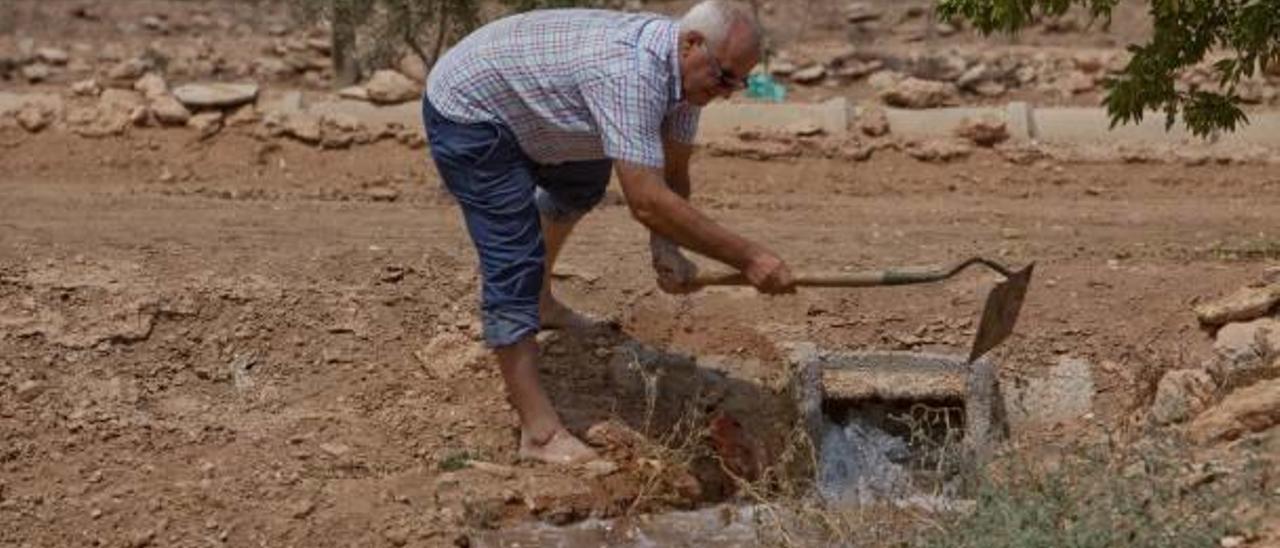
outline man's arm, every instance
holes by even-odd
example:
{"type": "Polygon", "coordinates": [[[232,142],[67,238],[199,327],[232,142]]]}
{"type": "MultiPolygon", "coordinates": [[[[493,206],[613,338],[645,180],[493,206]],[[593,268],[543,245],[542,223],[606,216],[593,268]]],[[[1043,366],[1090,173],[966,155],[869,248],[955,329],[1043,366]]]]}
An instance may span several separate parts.
{"type": "Polygon", "coordinates": [[[668,136],[663,139],[665,162],[665,179],[668,186],[679,196],[687,200],[691,197],[691,180],[689,174],[690,161],[693,151],[693,145],[681,142],[668,136]]]}
{"type": "MultiPolygon", "coordinates": [[[[633,216],[652,231],[694,251],[725,263],[743,272],[750,282],[764,292],[781,292],[790,290],[792,283],[790,274],[782,260],[761,245],[746,239],[722,227],[698,211],[664,180],[665,171],[684,169],[683,181],[671,180],[672,187],[683,186],[684,195],[688,194],[687,157],[682,159],[685,167],[672,166],[664,170],[627,162],[617,162],[617,171],[622,189],[633,216]]],[[[668,163],[679,159],[667,158],[668,163]]]]}

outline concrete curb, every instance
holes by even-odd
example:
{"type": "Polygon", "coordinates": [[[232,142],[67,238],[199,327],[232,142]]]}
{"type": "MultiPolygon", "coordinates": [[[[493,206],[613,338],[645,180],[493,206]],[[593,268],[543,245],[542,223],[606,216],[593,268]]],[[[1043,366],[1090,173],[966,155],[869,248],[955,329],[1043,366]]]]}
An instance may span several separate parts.
{"type": "MultiPolygon", "coordinates": [[[[1234,132],[1205,140],[1196,138],[1183,128],[1179,120],[1166,132],[1163,114],[1147,116],[1141,123],[1110,126],[1109,116],[1102,107],[1052,107],[1036,108],[1026,102],[1011,102],[1002,107],[954,107],[919,110],[884,108],[892,135],[911,138],[950,137],[956,126],[965,118],[989,115],[1005,119],[1012,141],[1033,141],[1055,144],[1245,144],[1280,149],[1280,112],[1255,113],[1249,117],[1250,123],[1234,132]]],[[[851,107],[842,97],[818,104],[768,104],[734,103],[713,105],[704,110],[699,135],[702,140],[733,137],[740,130],[780,130],[808,125],[820,127],[829,134],[840,135],[849,132],[860,115],[876,106],[851,107]]]]}
{"type": "MultiPolygon", "coordinates": [[[[1024,102],[1011,102],[1002,107],[954,107],[919,110],[884,108],[892,136],[911,138],[948,138],[964,118],[989,115],[1005,119],[1012,141],[1080,145],[1106,144],[1214,146],[1246,146],[1280,150],[1280,111],[1253,113],[1250,123],[1234,132],[1203,140],[1194,137],[1177,123],[1166,132],[1163,116],[1156,113],[1137,124],[1119,125],[1112,129],[1105,109],[1095,107],[1036,107],[1024,102]]],[[[795,131],[819,129],[826,134],[838,136],[848,134],[862,113],[879,106],[854,106],[844,98],[835,98],[822,103],[717,103],[705,108],[701,119],[698,140],[704,142],[733,138],[742,130],[795,131]]],[[[420,106],[416,101],[386,107],[349,99],[329,99],[304,103],[299,92],[287,92],[258,100],[261,112],[328,114],[346,114],[369,124],[396,124],[407,129],[421,127],[420,106]]],[[[64,102],[55,94],[20,94],[0,92],[0,117],[14,114],[29,102],[41,102],[60,111],[64,102]]]]}

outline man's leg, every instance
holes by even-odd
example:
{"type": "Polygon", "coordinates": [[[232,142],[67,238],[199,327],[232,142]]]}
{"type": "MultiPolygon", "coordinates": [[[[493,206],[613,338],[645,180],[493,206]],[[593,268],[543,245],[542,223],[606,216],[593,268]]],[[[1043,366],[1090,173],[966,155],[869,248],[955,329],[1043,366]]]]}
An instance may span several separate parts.
{"type": "Polygon", "coordinates": [[[565,429],[539,381],[537,367],[538,302],[542,283],[544,250],[534,198],[534,176],[514,140],[504,129],[482,124],[454,124],[426,105],[424,109],[432,155],[449,191],[457,198],[469,233],[478,253],[483,278],[482,317],[486,344],[495,349],[511,405],[517,410],[521,426],[520,456],[555,463],[571,463],[595,458],[595,453],[565,429]]]}
{"type": "Polygon", "coordinates": [[[612,162],[608,160],[576,162],[552,166],[540,166],[536,171],[539,187],[536,197],[546,250],[544,279],[540,299],[540,313],[543,329],[569,328],[585,328],[600,324],[598,320],[576,312],[559,301],[551,291],[554,267],[566,241],[582,216],[600,202],[607,186],[612,168],[612,162]]]}

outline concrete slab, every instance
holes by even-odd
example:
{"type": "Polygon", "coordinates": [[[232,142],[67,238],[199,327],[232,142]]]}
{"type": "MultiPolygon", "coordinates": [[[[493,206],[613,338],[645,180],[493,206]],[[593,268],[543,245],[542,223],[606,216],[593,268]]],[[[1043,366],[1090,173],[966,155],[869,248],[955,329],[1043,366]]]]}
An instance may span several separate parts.
{"type": "Polygon", "coordinates": [[[844,135],[848,130],[851,119],[851,107],[844,98],[837,98],[821,103],[714,103],[704,108],[699,124],[699,140],[703,141],[734,137],[740,130],[763,130],[776,131],[810,125],[820,128],[828,135],[844,135]]]}

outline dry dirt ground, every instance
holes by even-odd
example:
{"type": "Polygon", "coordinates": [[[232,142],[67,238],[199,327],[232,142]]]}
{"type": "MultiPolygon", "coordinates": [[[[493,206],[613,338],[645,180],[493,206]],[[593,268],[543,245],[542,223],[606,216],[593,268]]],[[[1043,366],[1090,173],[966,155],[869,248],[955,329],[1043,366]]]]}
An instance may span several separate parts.
{"type": "MultiPolygon", "coordinates": [[[[256,140],[231,133],[201,143],[185,129],[100,141],[50,133],[11,142],[0,159],[1,183],[0,337],[0,435],[0,539],[33,546],[132,542],[152,536],[160,544],[193,545],[220,538],[232,545],[450,541],[463,530],[534,514],[552,520],[692,504],[725,496],[713,486],[691,491],[677,478],[646,492],[645,459],[620,457],[625,469],[599,478],[543,466],[449,472],[449,461],[465,456],[511,466],[515,431],[491,359],[471,355],[475,285],[472,251],[422,152],[391,144],[335,153],[287,143],[259,165],[256,140]],[[373,200],[361,185],[385,180],[400,193],[395,201],[373,200]],[[196,174],[189,182],[156,182],[162,165],[182,166],[196,174]]],[[[1265,262],[1226,262],[1213,250],[1277,236],[1280,178],[1264,167],[1148,165],[1016,166],[988,153],[947,165],[924,164],[887,152],[862,165],[816,159],[776,162],[699,156],[695,202],[717,219],[776,246],[797,269],[930,263],[977,253],[1039,266],[1018,333],[996,354],[1007,382],[1042,371],[1063,354],[1098,363],[1096,414],[1117,425],[1150,394],[1148,369],[1173,367],[1207,354],[1211,342],[1196,326],[1189,304],[1255,280],[1265,262]]],[[[988,279],[977,274],[936,286],[865,290],[807,290],[790,297],[765,298],[734,289],[678,298],[655,292],[644,253],[645,234],[616,198],[587,219],[565,253],[564,298],[581,308],[620,318],[619,332],[548,340],[544,377],[571,426],[579,432],[607,419],[645,430],[645,393],[616,372],[619,349],[640,344],[671,353],[724,356],[749,368],[718,377],[728,394],[705,399],[769,440],[787,415],[774,390],[782,373],[775,342],[807,338],[830,348],[899,348],[932,344],[962,345],[988,279]]],[[[670,431],[689,402],[705,396],[674,383],[660,388],[652,438],[670,431]]]]}
{"type": "MultiPolygon", "coordinates": [[[[475,260],[457,214],[423,151],[385,141],[349,150],[326,151],[290,141],[263,141],[234,128],[203,141],[190,129],[150,129],[95,141],[59,131],[30,134],[11,128],[0,133],[0,546],[185,546],[454,545],[480,530],[534,518],[556,523],[703,505],[736,496],[714,449],[753,439],[769,462],[781,460],[793,412],[783,398],[782,342],[808,339],[830,349],[964,347],[992,276],[971,273],[944,284],[906,288],[806,291],[771,299],[733,288],[674,298],[656,290],[648,265],[645,234],[615,192],[584,222],[565,252],[557,287],[566,302],[617,319],[618,328],[582,334],[544,334],[543,378],[571,428],[598,444],[619,469],[574,470],[515,462],[515,428],[492,358],[477,349],[475,260]]],[[[776,247],[795,269],[867,268],[938,263],[978,254],[1038,269],[1016,334],[993,354],[1006,385],[1041,376],[1062,357],[1081,357],[1094,369],[1093,422],[1111,430],[1140,425],[1162,371],[1207,360],[1213,340],[1198,327],[1191,305],[1256,281],[1280,256],[1280,175],[1273,166],[1236,164],[1012,162],[996,152],[981,150],[961,161],[932,165],[886,150],[861,163],[810,157],[758,161],[699,152],[694,164],[695,204],[717,220],[776,247]]],[[[1084,423],[1034,425],[1019,434],[1040,440],[1089,430],[1084,423]]]]}

